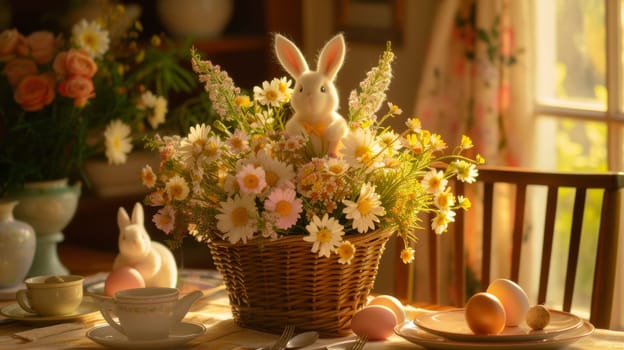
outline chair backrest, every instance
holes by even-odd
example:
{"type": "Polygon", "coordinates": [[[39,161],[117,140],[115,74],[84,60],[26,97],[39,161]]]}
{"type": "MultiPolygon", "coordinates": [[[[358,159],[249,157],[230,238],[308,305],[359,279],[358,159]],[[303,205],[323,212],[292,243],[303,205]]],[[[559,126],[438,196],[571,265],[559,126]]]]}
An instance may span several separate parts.
{"type": "MultiPolygon", "coordinates": [[[[468,194],[474,208],[465,212],[460,209],[449,232],[439,235],[430,231],[419,234],[427,237],[413,246],[419,254],[429,254],[426,271],[419,271],[430,278],[414,275],[415,265],[404,265],[400,259],[396,257],[395,294],[407,302],[422,301],[437,304],[441,302],[462,307],[469,296],[466,291],[467,274],[465,249],[467,236],[472,241],[477,234],[481,239],[481,271],[476,272],[476,291],[484,291],[491,281],[493,238],[493,222],[502,215],[511,227],[510,272],[504,277],[519,282],[522,252],[521,248],[530,222],[525,219],[527,203],[536,204],[526,196],[530,188],[547,188],[543,214],[543,232],[538,232],[538,239],[543,240],[539,265],[539,281],[537,285],[537,300],[532,300],[531,304],[545,304],[551,270],[551,262],[556,223],[560,231],[560,221],[569,218],[569,242],[562,309],[567,312],[571,310],[578,265],[582,233],[592,230],[598,235],[595,260],[590,313],[589,319],[596,327],[609,328],[614,294],[616,263],[620,214],[620,189],[624,188],[624,173],[607,172],[599,173],[573,173],[551,172],[505,167],[484,167],[479,168],[478,183],[467,185],[457,181],[452,183],[456,194],[468,194]],[[582,226],[589,189],[598,189],[601,202],[598,214],[592,221],[599,220],[593,227],[582,226]],[[570,188],[574,193],[572,214],[562,215],[557,209],[561,194],[560,188],[570,188]],[[496,203],[497,186],[513,187],[511,205],[502,207],[496,203]],[[428,284],[429,292],[428,300],[420,300],[415,296],[413,284],[428,284]],[[441,265],[451,265],[449,276],[444,273],[441,265]],[[407,280],[398,276],[411,276],[407,280]],[[444,243],[447,248],[441,253],[444,243]],[[509,185],[495,185],[503,182],[509,185]],[[446,293],[446,300],[440,299],[446,293]],[[476,226],[480,232],[474,232],[476,226]],[[443,279],[449,280],[445,285],[443,279]],[[498,209],[505,211],[501,214],[498,209]]],[[[429,218],[424,218],[423,225],[428,226],[429,218]]]]}

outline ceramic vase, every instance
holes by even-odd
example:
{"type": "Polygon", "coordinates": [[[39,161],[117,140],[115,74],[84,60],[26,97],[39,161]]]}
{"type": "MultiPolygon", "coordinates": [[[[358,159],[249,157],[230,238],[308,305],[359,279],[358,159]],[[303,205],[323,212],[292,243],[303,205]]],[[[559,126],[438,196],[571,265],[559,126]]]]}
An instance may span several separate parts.
{"type": "Polygon", "coordinates": [[[36,248],[33,262],[27,276],[50,275],[64,275],[70,273],[60,260],[57,251],[57,245],[65,239],[62,230],[67,226],[75,214],[81,190],[81,184],[69,185],[67,178],[57,180],[26,183],[23,189],[14,195],[19,202],[14,211],[15,218],[29,223],[36,231],[36,248]]]}
{"type": "Polygon", "coordinates": [[[0,288],[7,288],[15,286],[22,282],[25,278],[32,264],[35,252],[36,244],[36,238],[34,228],[25,222],[14,219],[13,211],[18,202],[16,201],[4,201],[0,200],[0,288]]]}
{"type": "Polygon", "coordinates": [[[174,36],[183,38],[189,36],[200,39],[205,38],[212,38],[220,36],[229,22],[233,14],[234,6],[234,0],[157,0],[157,12],[160,19],[165,28],[174,36]]]}

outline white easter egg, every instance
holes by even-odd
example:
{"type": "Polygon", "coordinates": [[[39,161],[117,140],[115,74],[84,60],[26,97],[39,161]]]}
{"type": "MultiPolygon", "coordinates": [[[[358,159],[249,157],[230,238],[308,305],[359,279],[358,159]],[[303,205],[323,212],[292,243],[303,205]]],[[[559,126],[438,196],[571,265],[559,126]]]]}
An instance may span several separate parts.
{"type": "Polygon", "coordinates": [[[507,279],[498,279],[492,282],[491,282],[486,291],[496,296],[502,302],[506,315],[506,326],[518,326],[524,321],[529,307],[529,302],[526,292],[516,283],[507,279]]]}
{"type": "Polygon", "coordinates": [[[389,295],[379,295],[371,300],[368,305],[381,305],[385,306],[389,308],[394,312],[397,319],[398,324],[402,324],[406,318],[406,313],[405,309],[403,305],[396,297],[389,295]]]}

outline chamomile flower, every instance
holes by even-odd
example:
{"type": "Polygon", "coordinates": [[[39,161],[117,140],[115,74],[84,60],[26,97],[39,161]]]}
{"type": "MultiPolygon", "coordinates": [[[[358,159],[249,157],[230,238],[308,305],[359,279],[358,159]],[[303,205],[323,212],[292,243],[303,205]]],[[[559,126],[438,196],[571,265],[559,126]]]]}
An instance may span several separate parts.
{"type": "Polygon", "coordinates": [[[400,257],[403,263],[407,264],[412,262],[414,260],[415,254],[414,256],[415,252],[414,249],[410,247],[405,247],[400,253],[400,257]]]}
{"type": "Polygon", "coordinates": [[[329,257],[332,251],[334,251],[341,241],[344,234],[344,227],[334,218],[325,213],[323,217],[319,218],[318,216],[314,215],[310,223],[306,226],[306,230],[310,233],[302,239],[305,241],[314,243],[311,249],[311,252],[319,254],[319,257],[329,257]]]}
{"type": "Polygon", "coordinates": [[[227,199],[227,201],[219,203],[219,212],[221,213],[216,215],[217,223],[217,229],[223,233],[223,238],[228,239],[230,243],[234,244],[240,241],[246,243],[248,239],[252,239],[257,224],[258,216],[257,210],[254,201],[254,197],[250,196],[237,196],[227,199]]]}
{"type": "Polygon", "coordinates": [[[450,187],[447,187],[444,191],[440,191],[434,194],[434,204],[438,209],[443,210],[447,210],[452,206],[455,204],[455,198],[454,194],[450,191],[450,187]]]}
{"type": "Polygon", "coordinates": [[[355,255],[356,249],[354,245],[351,242],[347,241],[342,241],[336,249],[336,252],[339,258],[338,262],[341,264],[350,264],[355,255]]]}
{"type": "Polygon", "coordinates": [[[343,200],[343,204],[347,207],[343,208],[343,213],[346,214],[346,218],[353,220],[353,228],[357,230],[360,233],[364,233],[375,228],[375,222],[379,222],[379,217],[386,214],[385,209],[382,207],[379,194],[375,193],[375,187],[368,183],[364,183],[361,188],[359,196],[356,202],[348,200],[343,200]]]}
{"type": "Polygon", "coordinates": [[[157,211],[152,220],[157,228],[161,230],[166,234],[170,234],[174,228],[175,222],[175,210],[170,205],[166,205],[157,211]]]}
{"type": "Polygon", "coordinates": [[[349,164],[344,160],[339,158],[336,158],[332,157],[327,160],[325,164],[325,168],[327,172],[333,175],[338,176],[345,174],[349,168],[349,164]]]}
{"type": "Polygon", "coordinates": [[[261,167],[256,167],[252,164],[247,164],[240,169],[236,175],[236,180],[239,187],[242,192],[246,194],[260,194],[264,189],[267,185],[265,177],[266,177],[265,170],[261,167]]]}
{"type": "Polygon", "coordinates": [[[165,186],[165,190],[171,200],[182,201],[187,198],[190,191],[189,187],[185,179],[178,175],[175,175],[166,182],[165,186]]]}
{"type": "Polygon", "coordinates": [[[476,165],[462,160],[457,161],[453,162],[454,168],[456,172],[458,179],[463,182],[468,183],[474,183],[478,174],[478,170],[476,167],[476,165]]]}
{"type": "Polygon", "coordinates": [[[277,215],[277,220],[275,224],[279,229],[287,229],[293,226],[297,221],[302,210],[302,200],[296,197],[296,192],[290,188],[277,188],[272,190],[268,197],[265,201],[264,206],[268,211],[273,212],[277,215]]]}
{"type": "Polygon", "coordinates": [[[127,159],[127,155],[133,148],[131,136],[131,128],[120,120],[116,119],[109,123],[104,132],[105,144],[105,154],[108,160],[108,163],[116,165],[125,163],[127,159]]]}
{"type": "Polygon", "coordinates": [[[407,126],[409,130],[415,133],[420,133],[422,129],[422,125],[420,120],[417,118],[409,118],[406,122],[406,126],[407,126]]]}
{"type": "Polygon", "coordinates": [[[448,229],[448,224],[455,221],[455,217],[456,213],[451,210],[440,210],[437,214],[432,220],[431,224],[431,228],[435,231],[436,234],[441,234],[448,229]]]}
{"type": "Polygon", "coordinates": [[[422,185],[428,193],[437,193],[444,190],[448,184],[448,180],[444,178],[444,174],[443,171],[439,171],[435,169],[432,169],[428,172],[427,172],[421,181],[422,185]]]}
{"type": "Polygon", "coordinates": [[[257,167],[261,167],[265,172],[265,177],[266,185],[271,188],[288,186],[293,187],[292,183],[295,177],[295,173],[292,164],[287,164],[276,159],[268,155],[268,153],[262,150],[254,157],[252,157],[245,163],[252,164],[257,167]]]}
{"type": "Polygon", "coordinates": [[[72,31],[72,41],[79,47],[83,49],[93,57],[101,57],[108,51],[110,44],[109,33],[105,30],[95,21],[88,22],[84,18],[73,26],[72,31]]]}
{"type": "Polygon", "coordinates": [[[284,97],[284,103],[287,103],[290,99],[292,95],[293,89],[291,88],[292,82],[291,80],[286,77],[283,77],[279,79],[274,79],[280,92],[284,97]]]}

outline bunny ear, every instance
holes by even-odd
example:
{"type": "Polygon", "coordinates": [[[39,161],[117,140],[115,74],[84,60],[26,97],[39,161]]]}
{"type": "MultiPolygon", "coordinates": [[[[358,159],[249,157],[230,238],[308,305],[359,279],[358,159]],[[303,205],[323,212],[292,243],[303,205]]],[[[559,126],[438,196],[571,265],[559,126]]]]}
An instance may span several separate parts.
{"type": "Polygon", "coordinates": [[[343,35],[339,33],[326,43],[319,56],[317,67],[317,71],[323,73],[328,79],[333,80],[344,62],[346,47],[343,35]]]}
{"type": "Polygon", "coordinates": [[[121,232],[127,226],[131,224],[130,219],[127,212],[126,211],[123,207],[119,207],[117,218],[119,229],[121,232]]]}
{"type": "Polygon", "coordinates": [[[142,225],[144,222],[144,213],[142,205],[138,202],[136,202],[133,209],[132,216],[132,223],[142,225]]]}
{"type": "Polygon", "coordinates": [[[285,37],[276,33],[274,46],[277,57],[280,63],[289,74],[295,79],[305,72],[309,71],[309,68],[305,59],[297,46],[285,37]]]}

